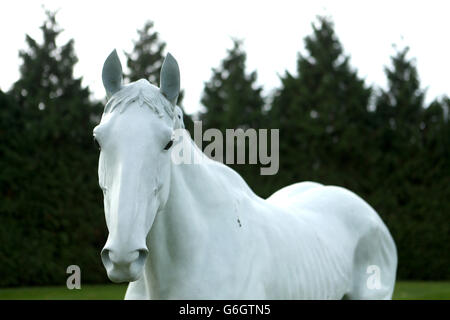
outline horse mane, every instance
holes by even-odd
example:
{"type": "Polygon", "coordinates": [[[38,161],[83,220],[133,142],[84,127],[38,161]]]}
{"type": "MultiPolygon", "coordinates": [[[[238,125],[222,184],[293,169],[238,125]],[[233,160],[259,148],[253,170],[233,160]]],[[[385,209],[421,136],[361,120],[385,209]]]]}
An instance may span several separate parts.
{"type": "Polygon", "coordinates": [[[131,103],[138,102],[140,107],[144,105],[144,104],[157,114],[161,119],[163,116],[163,112],[167,113],[172,120],[175,115],[175,109],[171,104],[160,92],[158,88],[145,79],[141,79],[124,86],[109,99],[104,109],[104,113],[110,113],[117,109],[122,114],[131,103]]]}

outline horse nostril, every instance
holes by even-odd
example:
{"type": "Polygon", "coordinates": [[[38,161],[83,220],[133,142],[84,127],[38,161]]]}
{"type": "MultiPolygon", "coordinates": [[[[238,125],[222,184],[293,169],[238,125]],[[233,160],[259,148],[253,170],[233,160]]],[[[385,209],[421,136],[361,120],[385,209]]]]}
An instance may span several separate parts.
{"type": "Polygon", "coordinates": [[[146,249],[141,249],[137,251],[139,252],[139,253],[137,261],[138,262],[141,264],[144,264],[146,259],[148,255],[148,250],[146,249]]]}
{"type": "Polygon", "coordinates": [[[101,259],[106,269],[112,264],[110,256],[110,250],[108,249],[103,249],[101,252],[101,259]]]}

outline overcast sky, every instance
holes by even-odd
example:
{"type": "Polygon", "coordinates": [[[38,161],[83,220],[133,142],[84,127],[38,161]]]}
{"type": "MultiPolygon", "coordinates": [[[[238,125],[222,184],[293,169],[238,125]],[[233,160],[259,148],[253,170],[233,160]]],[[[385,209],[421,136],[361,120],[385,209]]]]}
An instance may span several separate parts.
{"type": "Polygon", "coordinates": [[[45,19],[42,3],[49,10],[59,9],[57,20],[64,31],[60,37],[61,44],[73,37],[75,41],[75,48],[79,61],[75,69],[75,75],[83,78],[83,85],[89,86],[95,98],[102,98],[104,94],[101,78],[101,70],[104,60],[113,49],[117,48],[124,69],[127,63],[122,51],[132,51],[132,40],[137,38],[136,30],[142,28],[146,20],[152,20],[162,40],[167,43],[166,49],[174,55],[179,64],[181,72],[181,85],[185,90],[184,106],[188,114],[199,110],[204,82],[210,80],[212,67],[217,67],[226,54],[226,50],[232,46],[231,37],[244,39],[244,47],[247,53],[247,72],[258,70],[258,84],[263,86],[266,94],[280,85],[279,76],[287,70],[295,73],[297,52],[304,52],[303,38],[312,33],[311,25],[317,15],[326,14],[333,18],[336,32],[347,54],[351,56],[351,63],[368,84],[385,87],[386,83],[383,67],[390,62],[390,57],[395,51],[392,44],[411,47],[409,57],[417,58],[417,65],[422,85],[427,90],[427,102],[442,94],[449,94],[450,56],[450,1],[392,1],[317,1],[261,1],[240,0],[214,1],[172,1],[168,0],[126,1],[28,1],[3,1],[0,5],[0,19],[2,42],[0,65],[0,87],[4,92],[19,78],[19,63],[18,50],[26,48],[25,33],[41,41],[41,33],[39,27],[45,19]]]}

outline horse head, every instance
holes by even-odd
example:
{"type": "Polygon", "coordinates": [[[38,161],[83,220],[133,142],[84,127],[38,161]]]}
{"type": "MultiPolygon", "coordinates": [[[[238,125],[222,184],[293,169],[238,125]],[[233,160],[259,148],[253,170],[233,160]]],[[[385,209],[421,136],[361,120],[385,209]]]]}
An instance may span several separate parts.
{"type": "Polygon", "coordinates": [[[104,207],[106,222],[109,233],[107,241],[101,253],[101,258],[110,280],[114,282],[131,282],[140,278],[148,253],[147,239],[157,213],[166,205],[170,187],[170,149],[173,143],[173,133],[175,128],[182,126],[182,119],[179,115],[181,110],[176,105],[180,89],[179,70],[176,60],[168,53],[162,67],[160,89],[144,79],[124,85],[122,79],[122,68],[115,49],[105,61],[102,73],[102,79],[108,98],[100,123],[94,128],[93,135],[100,149],[98,172],[100,186],[104,195],[104,207]]]}

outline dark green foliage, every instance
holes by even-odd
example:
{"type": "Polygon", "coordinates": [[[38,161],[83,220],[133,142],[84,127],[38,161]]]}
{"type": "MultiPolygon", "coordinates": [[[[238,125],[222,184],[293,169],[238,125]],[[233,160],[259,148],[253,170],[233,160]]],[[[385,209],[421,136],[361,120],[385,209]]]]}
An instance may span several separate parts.
{"type": "Polygon", "coordinates": [[[450,163],[449,98],[445,97],[434,101],[429,107],[424,104],[425,91],[421,89],[416,67],[413,61],[407,59],[408,48],[400,51],[392,58],[392,67],[385,69],[388,80],[388,88],[373,95],[371,90],[351,67],[341,45],[334,32],[331,20],[320,16],[317,25],[313,25],[313,34],[305,38],[306,55],[299,55],[296,75],[287,74],[281,79],[282,84],[276,93],[267,116],[260,112],[261,100],[249,98],[260,95],[260,91],[241,89],[255,87],[249,84],[256,79],[244,81],[244,55],[237,44],[205,87],[202,101],[207,110],[201,116],[205,128],[214,127],[223,130],[240,126],[258,128],[280,128],[280,170],[276,176],[254,176],[257,172],[248,173],[247,166],[235,166],[258,195],[266,196],[287,185],[301,181],[312,181],[346,187],[361,196],[376,209],[389,228],[397,245],[399,257],[398,279],[449,279],[449,237],[450,189],[449,185],[450,163]],[[376,104],[370,108],[371,96],[376,104]],[[257,106],[252,108],[244,108],[248,105],[257,106]]]}
{"type": "Polygon", "coordinates": [[[210,81],[205,83],[205,87],[201,102],[206,109],[200,116],[204,127],[221,129],[230,128],[258,128],[261,124],[261,117],[264,101],[261,96],[262,88],[255,86],[257,75],[255,71],[249,74],[245,74],[245,67],[246,55],[242,48],[242,41],[234,40],[232,49],[228,50],[227,56],[222,62],[220,68],[212,70],[213,74],[210,81]]]}
{"type": "MultiPolygon", "coordinates": [[[[202,122],[203,132],[209,128],[217,128],[222,132],[224,139],[223,158],[225,163],[226,153],[225,129],[235,129],[240,128],[244,130],[251,128],[258,129],[263,127],[263,113],[264,101],[261,95],[263,89],[255,85],[257,76],[256,71],[246,75],[245,68],[246,55],[242,48],[242,41],[234,40],[232,49],[228,50],[227,55],[222,62],[220,67],[212,70],[213,74],[211,78],[205,85],[203,96],[201,101],[206,110],[199,115],[202,122]]],[[[229,165],[239,172],[251,187],[256,187],[262,180],[259,174],[259,165],[250,165],[252,164],[238,165],[229,165]]],[[[248,164],[249,145],[247,140],[246,147],[247,162],[248,164]]],[[[234,154],[236,163],[237,152],[235,150],[234,154]]]]}
{"type": "MultiPolygon", "coordinates": [[[[257,194],[264,197],[289,184],[306,180],[346,187],[361,196],[378,212],[389,228],[396,242],[399,256],[398,279],[450,280],[449,258],[450,168],[450,98],[439,97],[429,105],[425,104],[425,92],[421,87],[414,60],[408,58],[408,48],[398,51],[392,58],[392,65],[385,69],[388,82],[388,89],[372,92],[352,67],[335,33],[330,19],[319,17],[311,35],[305,38],[306,53],[298,56],[296,74],[285,73],[267,112],[261,88],[256,85],[256,72],[245,73],[246,55],[240,41],[236,41],[205,86],[202,102],[206,110],[198,116],[203,122],[203,129],[218,128],[224,133],[226,128],[280,128],[280,170],[275,176],[260,176],[259,165],[232,165],[244,178],[257,194]]],[[[8,93],[0,93],[0,286],[65,285],[67,265],[76,264],[82,268],[82,284],[108,281],[99,254],[106,237],[102,195],[97,182],[98,151],[92,142],[92,129],[99,120],[103,106],[90,100],[90,93],[72,73],[77,60],[72,39],[60,47],[56,40],[60,32],[53,13],[49,13],[42,27],[43,43],[38,43],[32,37],[26,36],[27,49],[20,52],[21,59],[20,78],[8,93]]],[[[144,78],[157,85],[166,47],[148,21],[139,33],[133,52],[127,55],[128,82],[144,78]]],[[[185,124],[192,136],[193,123],[190,117],[185,115],[185,124]]]]}
{"type": "Polygon", "coordinates": [[[81,79],[73,78],[73,66],[77,61],[71,40],[59,48],[55,42],[60,32],[53,13],[47,13],[48,18],[41,28],[44,40],[41,45],[27,35],[28,50],[19,52],[22,59],[21,78],[14,84],[9,97],[1,96],[1,158],[0,189],[1,193],[0,214],[0,286],[51,284],[63,285],[67,277],[66,268],[72,264],[80,265],[83,275],[83,281],[92,282],[105,281],[105,275],[100,259],[99,253],[106,238],[102,204],[102,196],[97,184],[97,162],[98,152],[92,143],[92,130],[99,117],[102,107],[89,101],[89,90],[81,86],[81,79]]]}
{"type": "Polygon", "coordinates": [[[127,64],[129,72],[126,74],[126,78],[131,82],[143,79],[147,79],[154,85],[158,86],[160,82],[160,73],[163,61],[165,56],[164,51],[166,44],[159,39],[159,35],[157,32],[153,32],[153,21],[147,21],[142,30],[138,30],[139,39],[134,42],[133,53],[125,53],[127,60],[127,64]]]}
{"type": "MultiPolygon", "coordinates": [[[[127,60],[128,72],[125,76],[126,79],[131,82],[142,79],[146,79],[156,86],[160,86],[160,73],[165,56],[164,52],[166,45],[164,42],[159,39],[159,34],[152,30],[154,23],[151,21],[147,21],[144,25],[143,29],[137,31],[139,36],[138,40],[134,42],[134,47],[132,53],[125,53],[127,60]]],[[[183,120],[185,124],[185,127],[190,133],[193,137],[193,119],[183,111],[183,120]]],[[[181,90],[177,103],[183,110],[182,103],[184,95],[184,90],[181,90]]]]}
{"type": "Polygon", "coordinates": [[[376,100],[376,110],[374,114],[374,155],[373,159],[376,174],[373,183],[379,186],[371,195],[372,204],[381,213],[389,226],[397,244],[399,257],[399,277],[406,279],[450,279],[448,255],[442,253],[450,251],[450,244],[448,224],[450,209],[450,198],[449,177],[450,169],[448,120],[444,119],[444,109],[448,107],[448,98],[434,101],[428,108],[424,103],[425,92],[420,87],[420,83],[414,61],[407,59],[408,48],[405,48],[392,57],[392,67],[385,69],[388,80],[388,90],[382,90],[376,100]]]}
{"type": "Polygon", "coordinates": [[[299,55],[297,66],[298,75],[294,76],[288,73],[282,79],[282,86],[275,96],[269,115],[274,126],[280,128],[280,172],[276,188],[300,181],[310,180],[328,184],[338,184],[354,190],[367,189],[366,180],[357,175],[366,167],[367,147],[370,143],[370,137],[367,133],[367,125],[369,114],[367,109],[371,91],[351,68],[348,57],[344,55],[342,47],[334,32],[332,22],[325,18],[319,18],[318,25],[313,25],[313,34],[305,38],[306,56],[299,55]]]}

